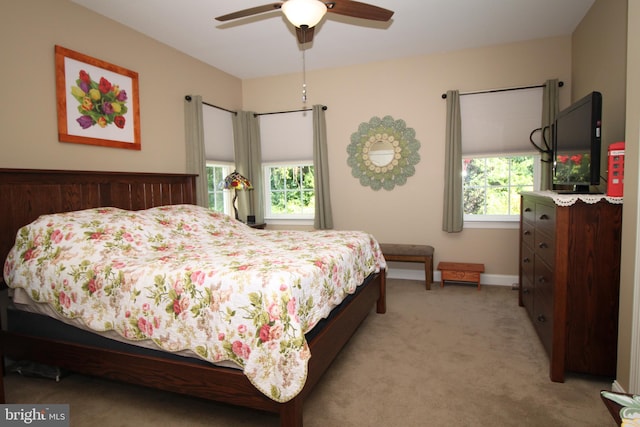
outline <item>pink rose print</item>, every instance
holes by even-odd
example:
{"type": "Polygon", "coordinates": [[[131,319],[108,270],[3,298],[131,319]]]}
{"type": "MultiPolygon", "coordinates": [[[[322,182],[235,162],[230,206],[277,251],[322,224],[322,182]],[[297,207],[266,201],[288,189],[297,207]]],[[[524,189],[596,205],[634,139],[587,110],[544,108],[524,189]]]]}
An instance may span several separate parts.
{"type": "Polygon", "coordinates": [[[259,335],[260,341],[265,342],[269,341],[270,339],[270,331],[271,327],[267,324],[265,324],[260,328],[259,335]]]}
{"type": "Polygon", "coordinates": [[[196,271],[191,274],[191,281],[196,284],[199,285],[203,285],[206,276],[204,272],[200,270],[196,271]]]}
{"type": "Polygon", "coordinates": [[[53,231],[51,235],[51,241],[52,241],[57,244],[61,242],[63,239],[63,233],[58,229],[57,229],[53,231]]]}
{"type": "Polygon", "coordinates": [[[269,314],[269,317],[271,321],[279,320],[281,317],[282,312],[281,311],[279,304],[275,303],[270,304],[267,310],[269,314]]]}
{"type": "Polygon", "coordinates": [[[232,350],[235,355],[242,359],[248,359],[250,355],[250,350],[249,346],[245,344],[238,340],[237,340],[233,342],[232,346],[232,350]]]}
{"type": "Polygon", "coordinates": [[[153,332],[153,325],[144,318],[140,317],[138,320],[138,327],[143,334],[147,336],[152,336],[153,332]]]}
{"type": "Polygon", "coordinates": [[[71,299],[63,290],[59,295],[59,301],[61,305],[67,309],[69,309],[71,304],[71,299]]]}
{"type": "Polygon", "coordinates": [[[288,301],[287,306],[287,310],[289,314],[294,314],[296,311],[296,298],[292,298],[288,301]]]}

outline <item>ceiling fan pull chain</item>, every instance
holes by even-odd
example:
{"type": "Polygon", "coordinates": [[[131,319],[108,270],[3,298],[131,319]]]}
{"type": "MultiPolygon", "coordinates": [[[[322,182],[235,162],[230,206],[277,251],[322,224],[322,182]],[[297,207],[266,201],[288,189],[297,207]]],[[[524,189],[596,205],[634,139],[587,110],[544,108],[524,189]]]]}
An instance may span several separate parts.
{"type": "Polygon", "coordinates": [[[306,81],[306,66],[305,49],[303,49],[302,52],[303,71],[303,75],[302,96],[302,101],[305,105],[307,100],[306,81]]]}

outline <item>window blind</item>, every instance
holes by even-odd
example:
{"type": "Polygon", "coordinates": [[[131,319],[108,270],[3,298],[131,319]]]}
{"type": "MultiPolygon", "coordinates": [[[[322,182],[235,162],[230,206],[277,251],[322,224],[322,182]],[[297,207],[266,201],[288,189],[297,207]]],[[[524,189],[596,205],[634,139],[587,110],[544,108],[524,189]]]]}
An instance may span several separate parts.
{"type": "Polygon", "coordinates": [[[208,106],[203,103],[203,121],[205,148],[205,156],[207,160],[233,162],[235,157],[234,148],[232,113],[218,108],[208,106]]]}
{"type": "Polygon", "coordinates": [[[543,87],[473,94],[468,94],[460,97],[462,153],[464,157],[479,157],[511,153],[535,153],[536,151],[529,140],[530,133],[541,125],[543,87]]]}
{"type": "Polygon", "coordinates": [[[265,115],[260,115],[261,150],[263,162],[282,162],[306,160],[313,160],[313,115],[311,111],[297,111],[284,113],[265,115]]]}

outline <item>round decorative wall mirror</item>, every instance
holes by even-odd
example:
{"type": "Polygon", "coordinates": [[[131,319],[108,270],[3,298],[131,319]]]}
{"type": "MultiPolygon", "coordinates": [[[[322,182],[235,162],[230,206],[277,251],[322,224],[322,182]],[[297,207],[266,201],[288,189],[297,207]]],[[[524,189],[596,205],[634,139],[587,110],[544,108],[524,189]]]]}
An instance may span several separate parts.
{"type": "Polygon", "coordinates": [[[360,180],[361,185],[368,186],[375,190],[383,189],[390,190],[397,185],[403,185],[409,177],[415,173],[415,166],[420,160],[418,152],[420,144],[415,138],[415,131],[411,128],[407,128],[404,120],[395,120],[390,116],[386,116],[382,119],[374,117],[367,123],[361,123],[357,132],[351,134],[351,142],[347,148],[349,156],[348,163],[352,168],[352,175],[360,180]]]}

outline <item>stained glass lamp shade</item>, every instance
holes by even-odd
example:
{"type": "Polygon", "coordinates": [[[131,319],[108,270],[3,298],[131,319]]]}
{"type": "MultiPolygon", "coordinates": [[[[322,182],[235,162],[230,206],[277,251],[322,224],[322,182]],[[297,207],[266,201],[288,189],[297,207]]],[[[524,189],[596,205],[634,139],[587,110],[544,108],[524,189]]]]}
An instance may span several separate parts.
{"type": "Polygon", "coordinates": [[[220,184],[220,188],[227,190],[234,190],[234,197],[232,202],[235,214],[235,219],[239,220],[238,210],[236,205],[237,195],[237,191],[250,190],[254,189],[251,182],[245,177],[236,171],[234,171],[226,177],[220,184]]]}

